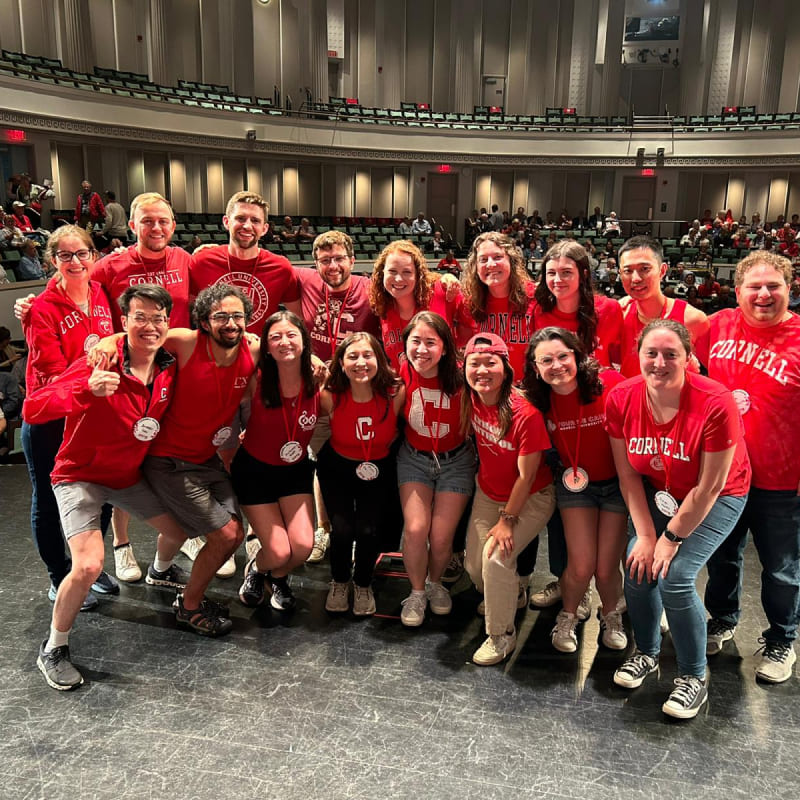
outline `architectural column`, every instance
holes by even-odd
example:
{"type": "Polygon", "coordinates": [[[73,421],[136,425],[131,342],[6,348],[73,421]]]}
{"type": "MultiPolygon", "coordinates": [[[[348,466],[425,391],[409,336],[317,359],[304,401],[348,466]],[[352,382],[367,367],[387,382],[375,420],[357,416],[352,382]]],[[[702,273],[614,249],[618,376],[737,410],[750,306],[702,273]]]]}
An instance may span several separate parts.
{"type": "Polygon", "coordinates": [[[82,72],[90,71],[93,62],[88,31],[88,9],[86,5],[86,0],[63,0],[61,7],[63,23],[62,27],[63,35],[60,56],[65,67],[82,72]]]}
{"type": "Polygon", "coordinates": [[[327,20],[327,7],[326,0],[310,0],[309,27],[310,89],[313,102],[322,101],[327,102],[328,92],[327,20]]]}
{"type": "Polygon", "coordinates": [[[475,51],[476,43],[480,43],[482,32],[481,28],[482,10],[480,0],[462,0],[459,14],[453,14],[451,39],[454,50],[454,57],[451,62],[453,64],[454,110],[459,113],[472,113],[478,94],[476,87],[477,75],[475,51]]]}
{"type": "Polygon", "coordinates": [[[149,0],[148,33],[148,68],[150,80],[158,84],[166,85],[171,83],[168,69],[167,28],[167,13],[164,0],[149,0]]]}
{"type": "Polygon", "coordinates": [[[619,112],[620,104],[621,57],[625,17],[625,0],[607,0],[607,6],[600,11],[605,14],[603,29],[605,33],[603,44],[602,106],[599,113],[605,115],[613,116],[619,112]]]}

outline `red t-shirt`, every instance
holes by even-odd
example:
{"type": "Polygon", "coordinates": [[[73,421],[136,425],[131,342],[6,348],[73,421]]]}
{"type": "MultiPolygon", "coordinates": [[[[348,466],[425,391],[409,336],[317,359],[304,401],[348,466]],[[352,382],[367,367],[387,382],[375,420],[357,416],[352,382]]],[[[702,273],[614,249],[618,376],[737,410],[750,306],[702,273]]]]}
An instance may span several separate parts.
{"type": "Polygon", "coordinates": [[[687,372],[678,413],[674,419],[663,425],[655,424],[646,404],[645,380],[640,376],[625,381],[612,389],[606,402],[606,426],[610,437],[625,440],[629,463],[658,490],[668,489],[676,499],[681,500],[698,484],[702,452],[718,452],[737,446],[725,485],[720,495],[743,496],[749,491],[751,473],[744,440],[741,420],[732,394],[719,383],[703,376],[687,372]],[[665,469],[665,459],[669,478],[669,488],[665,469]]]}
{"type": "MultiPolygon", "coordinates": [[[[646,324],[639,319],[638,310],[638,303],[632,299],[624,312],[622,329],[621,358],[622,358],[620,372],[626,377],[634,377],[640,375],[640,368],[638,350],[638,339],[646,324]]],[[[679,299],[673,299],[671,309],[662,317],[685,324],[686,301],[679,299]]]]}
{"type": "MultiPolygon", "coordinates": [[[[462,326],[471,329],[475,325],[468,313],[463,296],[460,291],[452,301],[448,302],[446,298],[446,288],[438,281],[432,286],[432,294],[428,310],[441,316],[447,323],[453,332],[457,347],[463,347],[468,340],[458,334],[462,326]]],[[[393,303],[386,311],[385,317],[380,320],[381,332],[385,351],[391,366],[397,371],[405,360],[402,338],[402,332],[408,324],[413,316],[407,319],[403,319],[393,303]]],[[[415,313],[422,309],[416,309],[415,313]]]]}
{"type": "Polygon", "coordinates": [[[193,256],[190,277],[191,296],[195,297],[202,289],[217,283],[229,283],[244,291],[253,303],[253,313],[247,331],[260,335],[267,318],[278,310],[280,304],[300,299],[300,289],[295,272],[287,259],[260,248],[255,259],[240,259],[229,254],[227,244],[215,247],[203,249],[193,256]]]}
{"type": "Polygon", "coordinates": [[[460,410],[462,392],[458,391],[454,396],[447,395],[440,389],[438,377],[424,378],[406,362],[401,365],[400,375],[406,387],[406,394],[403,414],[408,423],[405,429],[405,438],[413,448],[425,452],[445,453],[458,447],[464,442],[465,437],[461,430],[460,410]]]}
{"type": "MultiPolygon", "coordinates": [[[[499,418],[496,406],[485,406],[479,401],[474,401],[471,420],[478,449],[479,461],[478,483],[481,489],[490,499],[500,502],[507,501],[518,477],[518,457],[548,450],[551,445],[541,413],[520,395],[514,393],[511,398],[512,414],[512,424],[505,436],[499,440],[499,418]]],[[[552,483],[552,474],[543,457],[530,490],[531,495],[552,483]]]]}
{"type": "Polygon", "coordinates": [[[307,451],[319,414],[319,393],[318,389],[310,398],[303,389],[297,398],[283,398],[283,408],[266,408],[261,398],[261,373],[251,402],[251,412],[244,439],[243,446],[250,455],[267,464],[280,466],[298,462],[307,457],[307,451]],[[289,441],[297,442],[302,450],[302,456],[294,461],[287,461],[281,458],[281,448],[289,441]]]}
{"type": "MultiPolygon", "coordinates": [[[[601,295],[595,295],[594,304],[597,321],[595,336],[594,350],[591,354],[605,367],[611,367],[609,347],[618,347],[622,334],[623,319],[621,307],[617,301],[601,295]]],[[[549,326],[559,327],[574,333],[578,332],[578,317],[577,312],[568,314],[560,311],[556,308],[546,313],[537,303],[534,310],[534,332],[549,326]]]]}
{"type": "Polygon", "coordinates": [[[487,318],[478,324],[477,332],[490,332],[499,336],[508,346],[510,363],[514,373],[514,381],[522,380],[524,373],[525,354],[533,327],[534,308],[537,304],[533,297],[536,285],[530,280],[526,285],[526,292],[529,301],[524,312],[520,313],[511,309],[509,298],[494,298],[489,293],[486,306],[487,318]]]}
{"type": "Polygon", "coordinates": [[[298,268],[296,274],[301,288],[302,316],[310,335],[314,355],[326,362],[331,360],[337,343],[342,341],[349,332],[368,332],[380,339],[379,321],[370,307],[368,296],[370,278],[362,275],[351,275],[351,286],[346,290],[331,290],[324,282],[316,269],[298,268]]]}
{"type": "Polygon", "coordinates": [[[217,366],[210,352],[208,336],[200,332],[192,354],[187,363],[178,369],[174,397],[157,437],[150,450],[150,455],[177,458],[195,464],[202,464],[209,460],[221,445],[226,443],[231,433],[230,425],[256,367],[248,347],[243,342],[239,347],[237,359],[230,366],[222,367],[217,366]]]}
{"type": "Polygon", "coordinates": [[[170,327],[175,328],[190,328],[189,295],[189,270],[192,257],[180,247],[168,247],[163,252],[163,256],[156,259],[146,259],[139,254],[135,246],[130,246],[123,252],[109,254],[96,263],[91,274],[91,278],[102,285],[109,299],[113,318],[115,331],[122,331],[121,311],[117,300],[129,286],[149,283],[161,286],[168,291],[173,301],[173,306],[170,316],[170,327]]]}
{"type": "Polygon", "coordinates": [[[709,341],[714,342],[708,350],[708,374],[732,391],[739,389],[747,392],[750,407],[742,416],[753,473],[753,485],[761,489],[774,490],[796,490],[800,481],[800,427],[794,422],[800,400],[800,317],[793,315],[786,321],[767,328],[755,328],[747,324],[740,309],[725,309],[710,317],[709,341]]]}
{"type": "Polygon", "coordinates": [[[341,395],[334,395],[334,409],[330,419],[331,433],[330,443],[335,452],[345,458],[361,462],[379,460],[387,457],[392,443],[397,433],[397,419],[392,398],[386,398],[376,395],[366,403],[355,402],[349,390],[341,395]]]}
{"type": "Polygon", "coordinates": [[[626,379],[615,370],[604,370],[601,375],[604,391],[590,405],[581,406],[577,390],[566,396],[551,392],[551,409],[546,415],[548,430],[565,468],[571,469],[574,463],[573,459],[577,459],[577,466],[585,469],[591,481],[606,481],[617,476],[608,434],[605,429],[605,406],[608,395],[613,387],[626,379]],[[580,421],[580,443],[577,435],[580,421]]]}

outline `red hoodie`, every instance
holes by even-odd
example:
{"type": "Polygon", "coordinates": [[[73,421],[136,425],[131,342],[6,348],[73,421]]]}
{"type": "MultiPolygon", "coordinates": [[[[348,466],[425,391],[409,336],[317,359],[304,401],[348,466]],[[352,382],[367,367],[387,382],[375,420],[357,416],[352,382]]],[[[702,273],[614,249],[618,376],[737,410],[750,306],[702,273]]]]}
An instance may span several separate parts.
{"type": "Polygon", "coordinates": [[[108,369],[121,375],[119,389],[109,397],[97,397],[89,390],[88,383],[92,370],[83,359],[76,361],[62,374],[30,395],[25,402],[25,418],[31,424],[43,423],[66,417],[64,438],[58,452],[51,477],[53,485],[82,481],[94,483],[116,489],[128,488],[140,479],[139,468],[149,449],[152,440],[142,441],[133,434],[137,420],[147,417],[160,421],[165,414],[172,396],[178,362],[162,348],[156,355],[156,363],[161,369],[154,378],[151,393],[141,381],[130,373],[126,341],[122,340],[118,344],[119,364],[108,369]]]}
{"type": "MultiPolygon", "coordinates": [[[[90,315],[85,314],[66,294],[57,283],[57,278],[53,278],[48,283],[42,294],[35,298],[30,311],[23,323],[25,337],[29,347],[29,354],[26,371],[27,392],[31,393],[63,372],[72,362],[84,356],[88,348],[100,338],[113,333],[112,318],[107,297],[101,286],[93,281],[89,283],[91,300],[89,306],[90,315]]],[[[28,420],[23,407],[23,417],[28,420]]]]}

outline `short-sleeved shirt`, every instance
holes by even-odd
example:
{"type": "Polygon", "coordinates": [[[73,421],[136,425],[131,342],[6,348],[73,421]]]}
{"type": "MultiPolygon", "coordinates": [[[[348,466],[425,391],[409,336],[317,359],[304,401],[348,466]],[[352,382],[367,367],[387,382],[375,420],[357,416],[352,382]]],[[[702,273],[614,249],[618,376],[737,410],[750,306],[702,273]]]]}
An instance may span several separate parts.
{"type": "Polygon", "coordinates": [[[682,500],[698,484],[702,452],[721,452],[735,446],[735,454],[721,495],[743,496],[749,491],[751,473],[745,445],[741,419],[732,395],[722,384],[703,376],[687,372],[677,415],[670,422],[660,425],[655,423],[647,406],[645,381],[641,376],[627,380],[612,389],[606,402],[606,425],[610,437],[624,440],[629,462],[635,471],[647,478],[657,490],[668,490],[677,500],[682,500]]]}
{"type": "MultiPolygon", "coordinates": [[[[505,435],[500,437],[499,414],[496,406],[486,406],[474,400],[471,420],[477,444],[480,464],[477,481],[482,491],[491,499],[500,502],[507,501],[515,483],[519,476],[518,457],[548,450],[550,442],[541,413],[523,397],[515,393],[511,396],[512,423],[505,435]]],[[[552,473],[542,458],[530,491],[531,495],[552,483],[552,473]]]]}

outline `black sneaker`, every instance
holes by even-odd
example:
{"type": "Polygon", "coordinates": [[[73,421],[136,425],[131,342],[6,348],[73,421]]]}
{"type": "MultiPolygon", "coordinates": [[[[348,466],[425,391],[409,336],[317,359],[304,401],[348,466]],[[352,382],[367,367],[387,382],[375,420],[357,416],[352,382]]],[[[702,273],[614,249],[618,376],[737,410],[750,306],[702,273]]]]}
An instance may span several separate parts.
{"type": "Polygon", "coordinates": [[[661,708],[664,713],[677,719],[690,719],[696,717],[702,707],[708,700],[707,680],[693,676],[682,676],[674,680],[675,688],[661,708]]]}
{"type": "MultiPolygon", "coordinates": [[[[204,597],[200,607],[208,610],[209,612],[225,618],[230,618],[230,610],[228,606],[210,599],[211,598],[204,597]]],[[[176,597],[172,604],[173,610],[177,612],[180,607],[179,595],[176,595],[176,597]]]]}
{"type": "Polygon", "coordinates": [[[68,644],[55,648],[47,654],[44,649],[48,640],[44,640],[41,645],[36,663],[48,684],[53,688],[60,691],[68,691],[78,687],[83,683],[83,677],[70,661],[70,654],[68,644]]]}
{"type": "Polygon", "coordinates": [[[248,564],[243,582],[239,590],[239,596],[240,600],[245,606],[252,607],[256,607],[262,604],[265,598],[265,575],[257,570],[254,558],[248,564]]]}
{"type": "Polygon", "coordinates": [[[218,612],[216,604],[208,602],[204,599],[199,608],[195,609],[185,609],[183,602],[183,595],[179,594],[176,599],[177,607],[176,612],[176,620],[178,624],[188,628],[201,635],[211,637],[216,637],[229,633],[233,626],[232,621],[218,612]]]}
{"type": "Polygon", "coordinates": [[[273,609],[280,611],[292,611],[296,606],[296,600],[289,585],[287,577],[276,578],[270,575],[268,578],[268,589],[271,593],[270,604],[273,609]]]}
{"type": "Polygon", "coordinates": [[[184,589],[189,581],[190,574],[174,563],[166,570],[162,572],[156,571],[152,564],[148,568],[147,574],[145,580],[147,584],[155,586],[161,586],[179,589],[184,589]]]}
{"type": "Polygon", "coordinates": [[[613,679],[614,683],[622,687],[630,689],[637,688],[641,685],[647,676],[658,669],[658,659],[636,651],[633,655],[628,658],[614,674],[613,679]]]}
{"type": "Polygon", "coordinates": [[[718,619],[711,618],[707,622],[707,644],[706,651],[707,655],[715,655],[721,652],[723,648],[723,644],[733,638],[737,627],[718,619]]]}
{"type": "Polygon", "coordinates": [[[120,590],[120,586],[116,579],[103,570],[91,587],[92,591],[102,594],[119,594],[120,590]]]}

